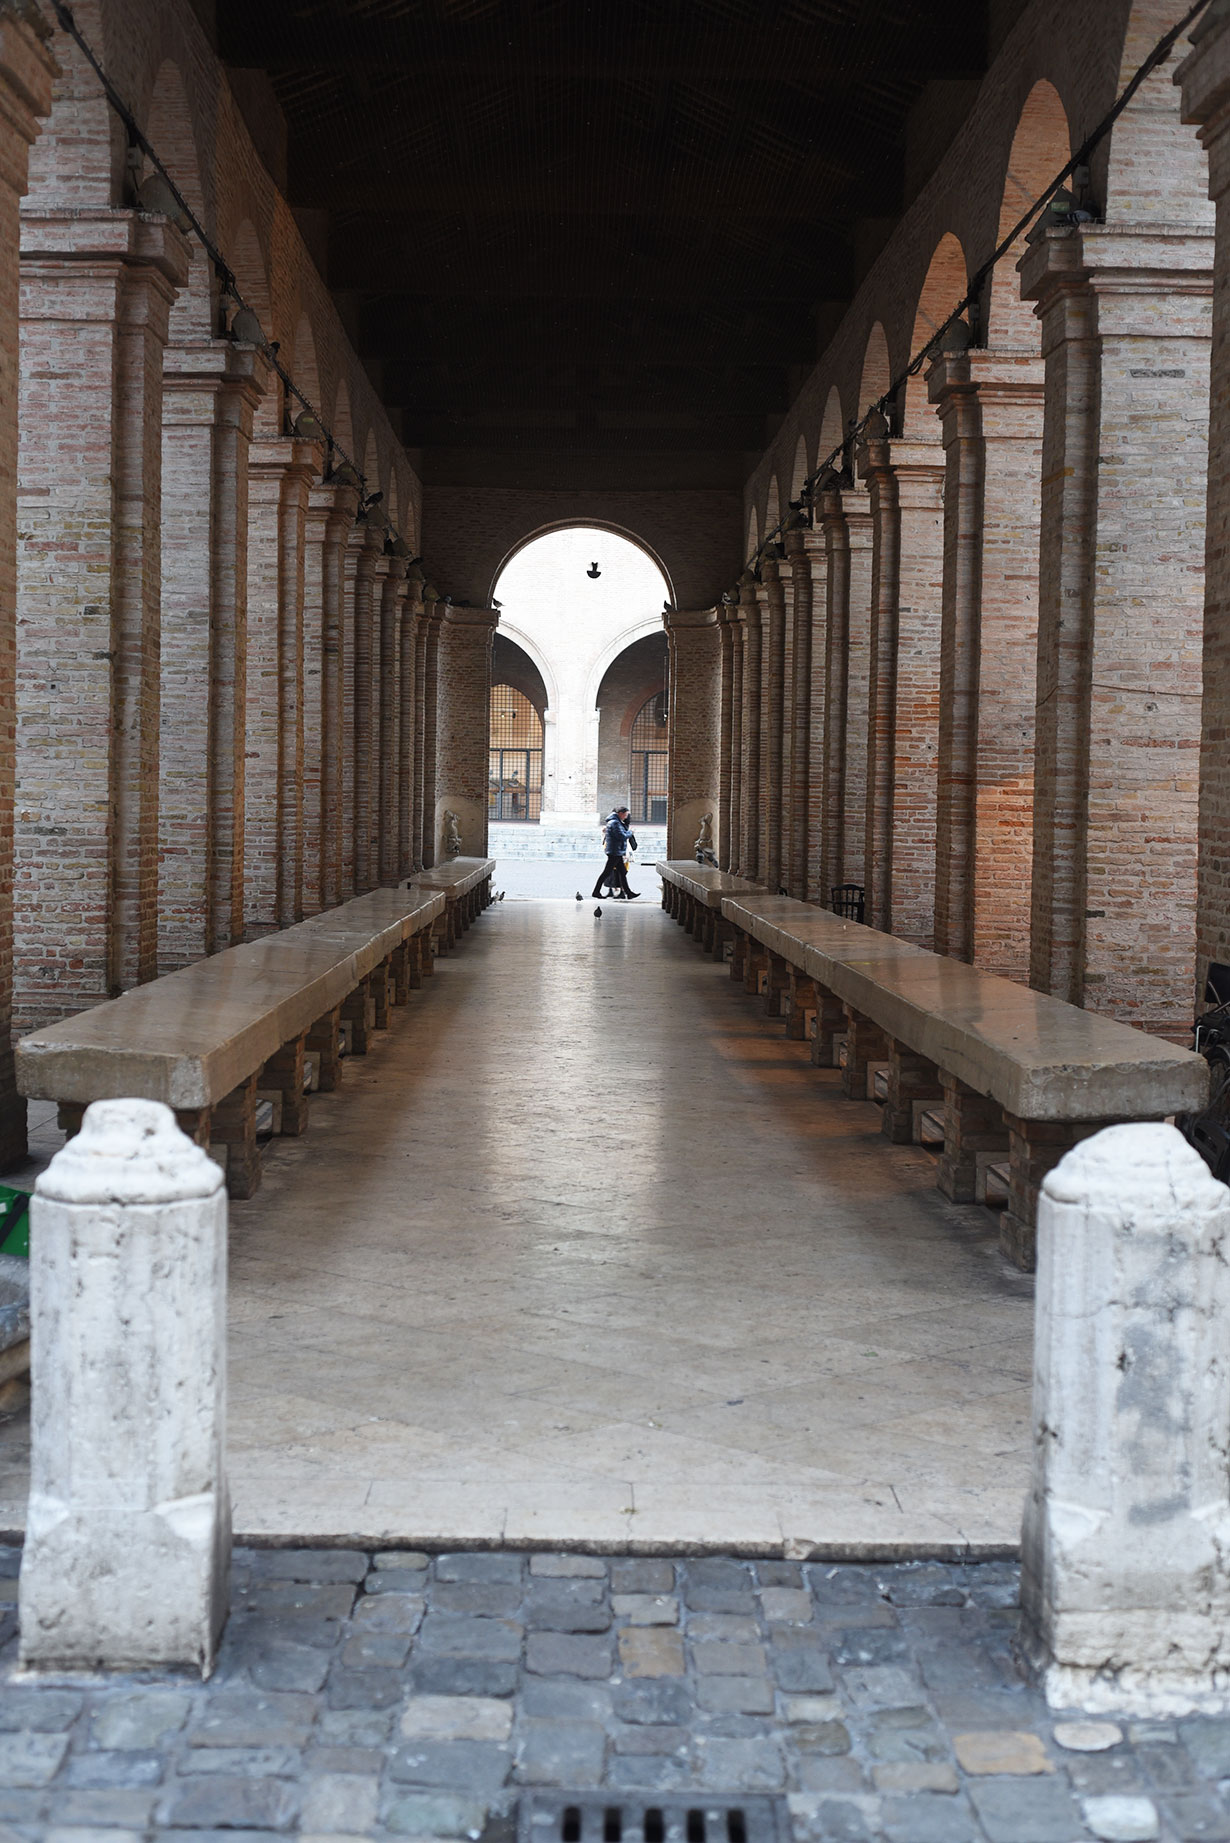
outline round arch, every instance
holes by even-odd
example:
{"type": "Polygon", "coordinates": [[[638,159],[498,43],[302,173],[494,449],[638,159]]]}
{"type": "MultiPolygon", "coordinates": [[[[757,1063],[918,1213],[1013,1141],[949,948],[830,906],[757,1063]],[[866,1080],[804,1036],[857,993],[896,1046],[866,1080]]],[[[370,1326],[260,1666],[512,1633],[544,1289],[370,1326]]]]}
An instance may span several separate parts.
{"type": "MultiPolygon", "coordinates": [[[[929,264],[915,312],[910,351],[917,352],[927,344],[964,295],[967,284],[967,266],[963,247],[955,235],[948,231],[939,241],[929,264]]],[[[910,439],[940,440],[937,417],[929,402],[924,370],[906,381],[903,431],[910,439]]]]}
{"type": "Polygon", "coordinates": [[[861,415],[888,390],[892,375],[887,338],[882,324],[877,320],[871,327],[866,345],[860,381],[857,414],[861,415]]]}
{"type": "MultiPolygon", "coordinates": [[[[145,132],[171,177],[199,220],[206,220],[206,202],[195,121],[179,64],[171,58],[164,58],[156,72],[146,116],[145,132]]],[[[200,333],[211,334],[215,331],[215,282],[212,265],[196,236],[189,236],[190,261],[187,287],[179,292],[171,306],[169,323],[171,343],[200,333]]]]}
{"type": "MultiPolygon", "coordinates": [[[[1173,81],[1175,71],[1192,46],[1189,34],[1174,45],[1167,60],[1149,75],[1119,119],[1095,159],[1104,172],[1105,219],[1108,224],[1165,222],[1212,229],[1215,209],[1208,195],[1208,157],[1192,127],[1181,122],[1181,96],[1173,81]],[[1158,184],[1159,171],[1165,174],[1165,183],[1158,184]]],[[[1133,0],[1126,26],[1117,88],[1122,88],[1160,37],[1175,23],[1173,0],[1133,0]]]]}
{"type": "Polygon", "coordinates": [[[662,576],[670,605],[675,606],[675,592],[670,573],[662,558],[652,546],[636,532],[611,521],[596,517],[563,519],[542,525],[516,542],[503,556],[493,574],[488,595],[488,606],[494,601],[501,576],[516,556],[540,539],[556,532],[570,530],[590,530],[601,531],[626,540],[644,553],[656,567],[662,576]]]}
{"type": "Polygon", "coordinates": [[[558,704],[558,692],[554,675],[548,658],[533,638],[520,627],[501,616],[497,633],[511,642],[524,652],[537,671],[542,681],[546,703],[546,712],[553,712],[558,704]]]}
{"type": "Polygon", "coordinates": [[[797,501],[811,470],[809,465],[806,438],[801,434],[798,439],[791,478],[790,501],[797,501]]]}
{"type": "MultiPolygon", "coordinates": [[[[1022,107],[1008,157],[996,236],[1001,241],[1070,157],[1070,127],[1063,103],[1054,85],[1044,79],[1034,84],[1022,107]]],[[[987,343],[1038,353],[1041,349],[1041,330],[1031,304],[1021,300],[1016,264],[1025,249],[1025,237],[1020,237],[992,273],[987,343]]]]}

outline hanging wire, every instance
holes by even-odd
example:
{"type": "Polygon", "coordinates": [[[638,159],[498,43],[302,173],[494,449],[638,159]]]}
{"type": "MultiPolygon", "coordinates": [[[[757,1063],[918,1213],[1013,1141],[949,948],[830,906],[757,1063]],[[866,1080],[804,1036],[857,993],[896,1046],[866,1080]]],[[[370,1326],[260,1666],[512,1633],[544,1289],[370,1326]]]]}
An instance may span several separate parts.
{"type": "MultiPolygon", "coordinates": [[[[224,295],[260,323],[259,316],[241,293],[234,272],[135,119],[131,109],[106,72],[98,55],[84,36],[65,0],[48,0],[59,24],[77,45],[97,76],[107,100],[125,127],[130,142],[149,159],[167,185],[180,210],[211,261],[224,295]]],[[[260,340],[256,342],[287,391],[318,424],[327,442],[330,457],[336,455],[352,469],[360,485],[362,507],[383,496],[367,493],[368,482],[362,468],[334,435],[324,417],[279,359],[277,343],[269,341],[262,327],[260,340]]],[[[407,542],[390,520],[386,526],[394,541],[407,542]]]]}
{"type": "MultiPolygon", "coordinates": [[[[942,349],[943,337],[968,309],[979,304],[986,279],[1024,232],[1034,224],[1066,179],[1088,163],[1093,151],[1112,128],[1147,78],[1164,62],[1179,39],[1212,1],[1196,0],[1189,10],[1154,46],[1101,121],[1083,141],[1071,158],[974,273],[964,296],[897,377],[848,429],[840,441],[803,482],[801,496],[810,496],[825,474],[847,455],[874,414],[887,415],[906,381],[918,374],[930,356],[942,349]]],[[[745,563],[745,570],[753,570],[769,545],[777,541],[787,527],[788,513],[764,538],[745,563]]]]}

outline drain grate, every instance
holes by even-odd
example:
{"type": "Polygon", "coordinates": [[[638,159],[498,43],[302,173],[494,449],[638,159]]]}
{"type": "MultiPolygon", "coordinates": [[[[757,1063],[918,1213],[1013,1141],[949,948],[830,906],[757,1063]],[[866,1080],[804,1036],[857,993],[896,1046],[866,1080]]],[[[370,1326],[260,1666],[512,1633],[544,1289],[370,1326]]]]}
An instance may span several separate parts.
{"type": "Polygon", "coordinates": [[[522,1796],[518,1843],[789,1843],[790,1833],[783,1801],[774,1797],[695,1795],[614,1797],[593,1791],[544,1793],[522,1796]]]}

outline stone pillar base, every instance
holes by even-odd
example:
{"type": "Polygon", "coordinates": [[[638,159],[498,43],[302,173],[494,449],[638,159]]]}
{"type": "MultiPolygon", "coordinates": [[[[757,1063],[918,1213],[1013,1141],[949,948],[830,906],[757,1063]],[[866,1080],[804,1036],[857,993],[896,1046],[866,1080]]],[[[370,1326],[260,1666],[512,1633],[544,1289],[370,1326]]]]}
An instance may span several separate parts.
{"type": "Polygon", "coordinates": [[[1008,1158],[1009,1136],[999,1104],[986,1096],[978,1093],[954,1076],[942,1072],[941,1081],[944,1098],[945,1128],[945,1146],[939,1160],[936,1183],[942,1194],[957,1203],[969,1203],[978,1200],[987,1165],[1008,1158]]]}
{"type": "Polygon", "coordinates": [[[888,1092],[881,1118],[881,1133],[892,1143],[914,1143],[918,1138],[918,1118],[923,1107],[943,1102],[944,1092],[936,1064],[890,1039],[888,1092]]]}

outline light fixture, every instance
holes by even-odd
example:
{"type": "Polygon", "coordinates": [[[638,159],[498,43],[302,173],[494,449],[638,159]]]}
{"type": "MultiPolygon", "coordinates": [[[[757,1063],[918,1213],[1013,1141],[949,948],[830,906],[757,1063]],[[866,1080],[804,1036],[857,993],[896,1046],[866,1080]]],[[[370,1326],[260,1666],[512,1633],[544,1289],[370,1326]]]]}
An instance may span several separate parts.
{"type": "Polygon", "coordinates": [[[592,562],[590,567],[586,573],[589,578],[596,581],[601,576],[601,571],[598,563],[596,560],[592,562]]]}

